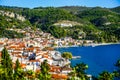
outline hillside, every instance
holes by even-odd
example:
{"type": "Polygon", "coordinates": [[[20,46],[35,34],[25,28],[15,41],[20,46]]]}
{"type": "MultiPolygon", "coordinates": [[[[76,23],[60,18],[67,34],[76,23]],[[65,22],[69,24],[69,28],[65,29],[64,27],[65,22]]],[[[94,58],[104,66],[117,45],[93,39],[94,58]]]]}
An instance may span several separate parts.
{"type": "Polygon", "coordinates": [[[82,39],[93,40],[96,42],[113,42],[120,41],[120,32],[119,34],[120,26],[120,14],[118,14],[119,8],[119,6],[116,11],[116,8],[106,9],[108,8],[94,7],[86,7],[76,6],[72,6],[56,7],[58,8],[52,7],[39,7],[31,9],[27,8],[7,7],[2,6],[1,8],[0,6],[0,10],[9,11],[14,12],[12,13],[18,14],[25,17],[26,21],[24,22],[17,19],[16,17],[12,18],[12,20],[11,21],[3,20],[3,19],[8,17],[5,16],[1,17],[2,22],[0,27],[4,25],[4,28],[7,28],[7,26],[13,26],[13,24],[17,27],[15,28],[21,28],[25,27],[29,25],[32,25],[33,27],[37,27],[46,32],[47,32],[51,33],[54,37],[59,38],[66,37],[71,37],[75,39],[82,39]],[[61,27],[59,26],[63,23],[66,25],[70,25],[70,22],[72,26],[70,27],[61,27]],[[74,24],[80,24],[78,25],[72,25],[74,24]],[[53,25],[56,24],[58,25],[53,25]],[[13,23],[11,23],[12,21],[13,23]]]}
{"type": "Polygon", "coordinates": [[[24,28],[32,25],[30,23],[27,19],[26,21],[24,17],[20,15],[15,13],[8,10],[6,10],[6,11],[1,9],[0,12],[0,37],[1,37],[16,38],[14,37],[19,38],[20,38],[24,36],[24,34],[16,32],[17,31],[14,31],[8,30],[12,28],[17,29],[19,29],[24,28]]]}
{"type": "Polygon", "coordinates": [[[76,13],[81,12],[85,10],[90,10],[92,7],[78,6],[64,6],[62,7],[58,7],[58,8],[66,10],[72,13],[73,14],[78,14],[76,13]]]}
{"type": "Polygon", "coordinates": [[[120,13],[120,6],[113,8],[110,9],[115,12],[120,13]]]}

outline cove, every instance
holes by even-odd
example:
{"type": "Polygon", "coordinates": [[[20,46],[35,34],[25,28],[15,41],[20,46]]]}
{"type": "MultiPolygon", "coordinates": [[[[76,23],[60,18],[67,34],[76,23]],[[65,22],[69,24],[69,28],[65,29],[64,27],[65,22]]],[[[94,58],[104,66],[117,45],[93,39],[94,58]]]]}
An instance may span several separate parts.
{"type": "Polygon", "coordinates": [[[92,74],[92,75],[96,76],[103,71],[107,71],[111,72],[117,69],[116,68],[115,66],[114,66],[117,60],[120,59],[120,44],[114,44],[110,45],[104,45],[92,47],[92,46],[76,47],[60,48],[56,48],[56,50],[62,52],[60,53],[67,52],[71,52],[73,56],[81,56],[81,58],[79,59],[75,59],[71,60],[71,65],[73,66],[77,64],[78,63],[83,62],[89,66],[88,70],[86,71],[88,74],[92,74]]]}

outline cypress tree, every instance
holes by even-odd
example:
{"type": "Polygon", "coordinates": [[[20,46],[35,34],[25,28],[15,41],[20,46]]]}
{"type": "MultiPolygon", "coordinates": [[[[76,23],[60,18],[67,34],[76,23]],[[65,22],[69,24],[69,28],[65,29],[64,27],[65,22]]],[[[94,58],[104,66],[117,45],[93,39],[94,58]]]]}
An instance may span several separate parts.
{"type": "Polygon", "coordinates": [[[24,72],[21,67],[18,59],[17,58],[14,70],[14,80],[24,80],[25,79],[24,76],[24,72]]]}
{"type": "Polygon", "coordinates": [[[2,58],[1,62],[3,69],[4,67],[4,73],[5,71],[4,76],[5,80],[12,80],[13,78],[13,74],[12,61],[9,54],[8,53],[7,49],[5,47],[2,51],[2,55],[1,58],[2,58]]]}
{"type": "Polygon", "coordinates": [[[44,60],[41,64],[40,68],[41,66],[41,73],[39,75],[39,80],[43,80],[41,79],[47,80],[51,80],[51,75],[49,73],[50,68],[47,62],[47,60],[44,60]]]}

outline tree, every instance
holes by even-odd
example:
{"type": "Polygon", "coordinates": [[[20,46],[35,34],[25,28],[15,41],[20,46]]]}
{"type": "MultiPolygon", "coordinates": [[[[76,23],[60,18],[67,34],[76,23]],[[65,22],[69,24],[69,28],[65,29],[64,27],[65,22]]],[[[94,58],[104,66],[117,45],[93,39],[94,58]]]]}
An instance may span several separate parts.
{"type": "Polygon", "coordinates": [[[75,67],[74,67],[77,72],[82,72],[80,73],[85,74],[85,70],[88,69],[88,65],[82,62],[83,63],[78,64],[77,63],[75,67]]]}
{"type": "Polygon", "coordinates": [[[97,26],[101,26],[105,24],[107,22],[108,22],[107,18],[105,17],[101,17],[103,18],[98,18],[94,20],[93,19],[93,23],[97,26]]]}
{"type": "Polygon", "coordinates": [[[115,66],[119,68],[120,70],[120,59],[116,62],[115,66]]]}
{"type": "Polygon", "coordinates": [[[20,64],[18,59],[16,60],[16,64],[15,68],[16,70],[20,68],[20,64]]]}
{"type": "Polygon", "coordinates": [[[12,80],[13,78],[13,74],[12,61],[10,58],[10,57],[6,48],[5,47],[2,51],[2,57],[1,55],[2,61],[1,59],[2,68],[3,66],[5,73],[4,71],[4,76],[5,80],[7,80],[11,79],[12,80]]]}
{"type": "Polygon", "coordinates": [[[14,80],[19,80],[24,79],[24,73],[20,66],[19,60],[17,58],[14,71],[14,80]]]}
{"type": "Polygon", "coordinates": [[[28,79],[28,80],[31,79],[29,80],[34,80],[35,78],[35,74],[32,70],[28,70],[27,72],[26,70],[26,75],[28,79]]]}
{"type": "Polygon", "coordinates": [[[56,26],[50,26],[48,29],[48,30],[53,36],[57,38],[61,38],[66,36],[66,30],[65,32],[64,28],[56,26]]]}
{"type": "Polygon", "coordinates": [[[68,52],[64,52],[62,55],[62,57],[68,59],[72,59],[72,53],[68,52]]]}
{"type": "Polygon", "coordinates": [[[116,77],[120,78],[120,59],[118,60],[117,61],[115,65],[117,67],[117,71],[114,71],[115,77],[116,77]]]}
{"type": "Polygon", "coordinates": [[[40,79],[38,80],[44,80],[42,79],[46,80],[50,80],[51,79],[51,75],[49,73],[50,68],[47,62],[47,60],[44,60],[41,64],[40,68],[41,66],[41,71],[38,78],[40,79]]]}
{"type": "Polygon", "coordinates": [[[5,72],[3,67],[0,63],[0,80],[4,80],[4,76],[5,72]]]}
{"type": "Polygon", "coordinates": [[[103,71],[103,72],[99,74],[98,79],[99,80],[113,80],[114,79],[114,75],[113,74],[106,71],[103,71]]]}
{"type": "Polygon", "coordinates": [[[88,69],[88,65],[84,63],[79,63],[81,64],[77,64],[73,67],[73,71],[72,72],[68,74],[68,75],[72,76],[68,79],[73,80],[89,80],[89,76],[88,78],[85,72],[86,69],[88,69]]]}

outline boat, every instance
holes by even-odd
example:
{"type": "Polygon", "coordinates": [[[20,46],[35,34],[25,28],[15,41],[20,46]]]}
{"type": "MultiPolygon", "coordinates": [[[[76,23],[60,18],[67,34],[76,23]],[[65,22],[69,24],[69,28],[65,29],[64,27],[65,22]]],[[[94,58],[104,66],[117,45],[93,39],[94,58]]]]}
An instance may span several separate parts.
{"type": "Polygon", "coordinates": [[[80,56],[72,56],[72,59],[80,59],[82,57],[80,56]]]}

